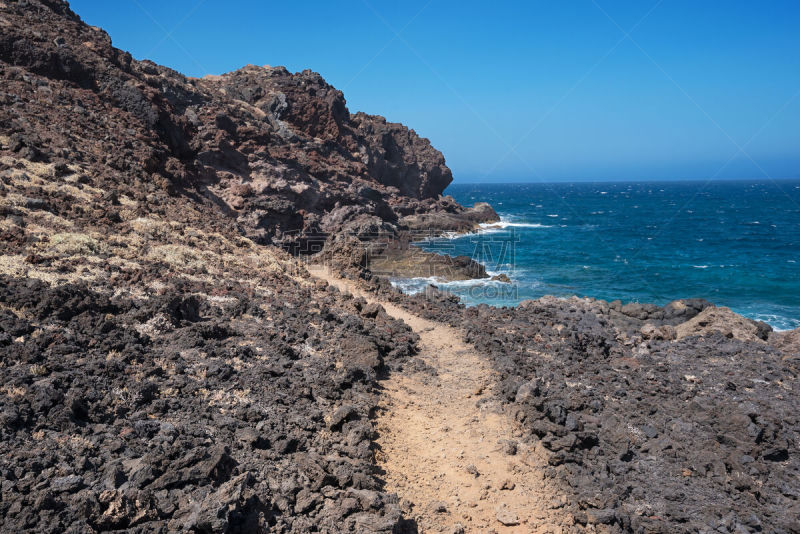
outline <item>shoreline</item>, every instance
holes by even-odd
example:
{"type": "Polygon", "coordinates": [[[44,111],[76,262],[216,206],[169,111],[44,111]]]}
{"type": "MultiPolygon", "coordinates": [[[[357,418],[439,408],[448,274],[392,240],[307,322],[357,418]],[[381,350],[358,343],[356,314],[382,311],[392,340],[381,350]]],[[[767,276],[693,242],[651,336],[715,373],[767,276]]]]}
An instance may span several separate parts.
{"type": "MultiPolygon", "coordinates": [[[[555,295],[551,293],[543,293],[539,296],[526,299],[511,299],[519,301],[513,304],[498,304],[490,302],[481,302],[476,297],[474,302],[466,302],[457,292],[449,291],[447,287],[479,287],[483,285],[520,284],[519,280],[510,277],[510,282],[497,281],[492,278],[501,274],[510,275],[506,271],[490,271],[484,263],[477,262],[484,267],[487,277],[452,280],[448,280],[434,276],[418,277],[388,276],[387,280],[402,293],[411,296],[425,291],[425,287],[432,285],[438,289],[454,295],[468,307],[484,304],[493,307],[508,307],[515,308],[527,300],[549,297],[565,300],[572,298],[599,300],[608,303],[618,299],[624,304],[648,304],[663,306],[674,301],[699,298],[706,299],[706,297],[678,297],[664,301],[662,305],[655,302],[639,299],[624,300],[619,298],[611,300],[576,293],[569,295],[555,295]],[[415,284],[423,287],[413,288],[415,284]]],[[[498,221],[479,223],[471,230],[455,231],[444,231],[436,236],[417,241],[409,242],[410,247],[436,240],[446,240],[451,241],[470,236],[501,232],[508,228],[550,228],[554,226],[536,223],[514,222],[506,216],[498,214],[498,221]]],[[[753,321],[766,323],[776,332],[789,332],[798,327],[781,327],[759,316],[743,313],[725,304],[721,304],[708,300],[718,307],[728,307],[738,315],[753,321]]],[[[776,316],[775,322],[785,322],[798,321],[798,318],[787,316],[776,316]]],[[[423,251],[449,258],[457,257],[446,253],[428,251],[418,246],[423,251]]]]}
{"type": "MultiPolygon", "coordinates": [[[[555,295],[551,293],[544,293],[537,298],[522,299],[515,304],[500,305],[487,302],[480,302],[470,303],[464,302],[462,297],[457,293],[448,290],[447,286],[458,286],[462,287],[472,285],[476,287],[486,284],[499,285],[507,285],[509,282],[502,282],[488,278],[475,278],[466,280],[450,281],[443,281],[430,277],[403,278],[399,277],[387,277],[387,281],[395,288],[405,295],[412,297],[425,291],[425,287],[410,291],[403,287],[404,283],[411,283],[415,282],[424,283],[428,286],[432,286],[439,290],[450,294],[456,297],[467,307],[472,307],[484,304],[494,309],[507,308],[516,308],[528,300],[537,300],[543,298],[551,298],[566,302],[573,298],[609,303],[614,301],[579,294],[565,295],[555,295]]],[[[730,309],[738,315],[747,319],[768,324],[776,333],[793,331],[797,328],[781,328],[772,324],[765,320],[749,316],[730,307],[714,304],[715,307],[725,307],[730,309]]],[[[644,302],[637,300],[620,300],[624,305],[631,304],[649,304],[660,306],[652,302],[644,302]]],[[[702,297],[687,297],[674,299],[665,303],[697,298],[706,300],[702,297]]],[[[512,278],[511,284],[515,283],[512,278]]]]}

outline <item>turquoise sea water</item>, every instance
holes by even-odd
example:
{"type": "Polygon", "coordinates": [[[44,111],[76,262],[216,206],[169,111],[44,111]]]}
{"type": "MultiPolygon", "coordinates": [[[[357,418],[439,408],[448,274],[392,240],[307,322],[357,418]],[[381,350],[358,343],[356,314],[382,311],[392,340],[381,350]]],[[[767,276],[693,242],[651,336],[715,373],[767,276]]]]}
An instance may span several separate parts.
{"type": "MultiPolygon", "coordinates": [[[[460,295],[467,304],[515,305],[523,300],[549,294],[559,296],[574,295],[662,304],[678,298],[702,297],[747,316],[766,321],[779,330],[800,327],[800,181],[708,182],[453,185],[445,192],[467,206],[479,201],[489,202],[500,215],[504,223],[473,235],[426,239],[417,245],[425,249],[451,255],[468,255],[485,264],[490,272],[506,272],[514,281],[511,286],[497,282],[471,281],[436,285],[460,295]]],[[[418,291],[431,279],[395,280],[405,291],[418,291]]]]}

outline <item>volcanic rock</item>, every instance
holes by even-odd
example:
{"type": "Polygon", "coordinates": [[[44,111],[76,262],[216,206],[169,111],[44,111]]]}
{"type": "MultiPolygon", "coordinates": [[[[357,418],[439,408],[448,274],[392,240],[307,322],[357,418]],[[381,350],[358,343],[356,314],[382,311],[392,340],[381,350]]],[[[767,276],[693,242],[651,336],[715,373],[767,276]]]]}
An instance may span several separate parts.
{"type": "Polygon", "coordinates": [[[689,336],[706,335],[712,332],[718,332],[729,338],[733,338],[743,341],[765,341],[772,329],[768,325],[742,317],[725,307],[713,307],[706,309],[690,320],[675,327],[677,339],[681,339],[689,336]]]}

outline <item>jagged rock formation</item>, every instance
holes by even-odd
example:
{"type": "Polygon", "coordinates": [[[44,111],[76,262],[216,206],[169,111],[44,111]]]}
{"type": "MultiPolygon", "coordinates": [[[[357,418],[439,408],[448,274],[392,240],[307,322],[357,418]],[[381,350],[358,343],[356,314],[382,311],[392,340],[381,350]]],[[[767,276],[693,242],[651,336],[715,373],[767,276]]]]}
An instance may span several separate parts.
{"type": "Polygon", "coordinates": [[[304,251],[306,237],[323,240],[328,234],[346,229],[369,235],[379,230],[395,232],[399,217],[446,208],[452,214],[462,209],[450,202],[440,207],[439,196],[453,178],[441,153],[407,127],[365,113],[350,114],[342,93],[326,83],[320,75],[309,71],[291,75],[285,68],[248,66],[224,75],[194,79],[148,61],[136,61],[127,53],[114,48],[106,32],[86,25],[60,0],[9,2],[1,11],[3,31],[0,37],[0,75],[3,80],[0,148],[4,154],[18,154],[36,161],[78,164],[94,180],[140,181],[173,194],[200,194],[214,201],[225,214],[234,219],[246,235],[261,243],[294,244],[299,253],[304,251]]]}

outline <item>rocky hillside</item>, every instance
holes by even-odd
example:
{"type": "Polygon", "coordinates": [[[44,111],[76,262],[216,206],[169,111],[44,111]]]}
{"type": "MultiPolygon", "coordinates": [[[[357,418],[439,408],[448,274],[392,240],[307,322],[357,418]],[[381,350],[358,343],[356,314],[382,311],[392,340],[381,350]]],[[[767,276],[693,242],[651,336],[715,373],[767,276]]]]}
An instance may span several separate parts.
{"type": "Polygon", "coordinates": [[[102,200],[106,193],[71,181],[55,182],[49,174],[44,188],[29,168],[3,172],[3,179],[36,198],[9,194],[7,201],[21,204],[0,225],[21,227],[22,245],[0,256],[0,349],[3,377],[0,395],[0,531],[78,532],[127,531],[136,532],[298,532],[321,531],[390,532],[403,526],[397,497],[384,492],[372,458],[373,431],[370,416],[378,403],[378,375],[401,367],[414,350],[416,339],[405,325],[309,281],[309,276],[278,250],[266,250],[229,229],[218,233],[195,223],[210,215],[182,202],[170,207],[196,220],[194,224],[167,220],[155,209],[149,217],[136,217],[135,210],[153,207],[121,195],[116,204],[102,200]],[[65,194],[86,193],[71,200],[75,210],[117,209],[124,221],[103,231],[82,218],[63,219],[32,199],[51,199],[47,189],[65,194]]]}
{"type": "MultiPolygon", "coordinates": [[[[402,218],[425,212],[461,213],[464,209],[452,202],[442,203],[439,196],[453,178],[441,153],[410,129],[377,116],[349,113],[343,94],[311,70],[293,75],[283,68],[249,66],[225,75],[194,79],[148,61],[135,61],[130,54],[115,48],[105,31],[85,25],[63,0],[5,1],[0,8],[0,77],[4,80],[0,97],[1,153],[37,162],[77,165],[92,184],[112,183],[119,192],[139,193],[147,189],[157,195],[197,195],[209,200],[237,224],[243,234],[259,243],[279,243],[306,252],[308,236],[322,242],[327,235],[346,229],[360,235],[394,232],[405,227],[402,218]]],[[[449,217],[439,224],[453,225],[449,217]]]]}
{"type": "Polygon", "coordinates": [[[403,529],[398,497],[384,493],[372,452],[374,434],[370,418],[378,401],[378,376],[405,365],[416,349],[416,337],[404,324],[314,281],[288,252],[310,252],[332,233],[397,235],[407,227],[403,218],[427,211],[445,213],[448,221],[470,211],[439,195],[452,178],[441,154],[411,130],[378,117],[348,112],[343,95],[311,71],[292,75],[283,68],[247,67],[228,75],[192,79],[114,48],[106,32],[83,23],[61,0],[5,0],[0,3],[0,349],[3,378],[0,405],[0,530],[59,532],[119,531],[278,532],[341,531],[376,532],[403,529]]]}

